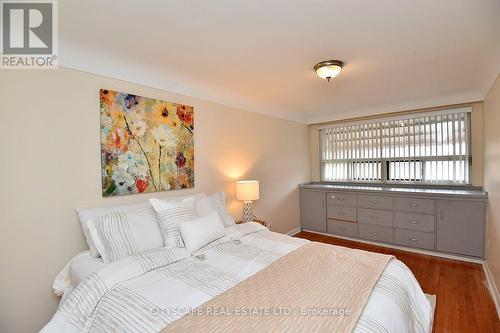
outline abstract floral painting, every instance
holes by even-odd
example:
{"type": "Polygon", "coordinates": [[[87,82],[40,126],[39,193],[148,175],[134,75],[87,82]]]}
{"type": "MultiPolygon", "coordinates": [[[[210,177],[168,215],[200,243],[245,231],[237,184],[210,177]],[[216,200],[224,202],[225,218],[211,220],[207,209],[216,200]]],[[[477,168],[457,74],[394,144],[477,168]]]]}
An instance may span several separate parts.
{"type": "Polygon", "coordinates": [[[102,191],[103,196],[109,196],[162,191],[189,188],[194,187],[194,116],[193,107],[110,90],[100,89],[100,96],[102,191]]]}

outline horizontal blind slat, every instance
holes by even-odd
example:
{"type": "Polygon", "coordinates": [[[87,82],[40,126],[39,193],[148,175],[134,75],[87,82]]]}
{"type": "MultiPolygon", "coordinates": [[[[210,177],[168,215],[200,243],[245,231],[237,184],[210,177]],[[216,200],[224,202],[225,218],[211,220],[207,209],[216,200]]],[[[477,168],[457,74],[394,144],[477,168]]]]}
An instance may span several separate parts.
{"type": "Polygon", "coordinates": [[[379,181],[417,183],[462,184],[470,184],[470,113],[464,113],[460,114],[454,113],[418,117],[410,119],[392,120],[369,123],[349,125],[320,129],[320,163],[322,180],[333,181],[379,181]],[[383,177],[382,172],[388,175],[383,177]]]}

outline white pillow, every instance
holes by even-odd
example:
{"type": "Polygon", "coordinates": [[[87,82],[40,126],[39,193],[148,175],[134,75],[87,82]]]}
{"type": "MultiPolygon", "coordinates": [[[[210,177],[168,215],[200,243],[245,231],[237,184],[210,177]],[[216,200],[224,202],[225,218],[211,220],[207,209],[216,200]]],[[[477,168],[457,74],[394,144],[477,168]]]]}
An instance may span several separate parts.
{"type": "Polygon", "coordinates": [[[226,202],[226,196],[224,192],[218,192],[205,197],[201,197],[195,201],[195,207],[197,212],[200,217],[207,214],[214,210],[216,211],[219,216],[221,224],[225,227],[230,227],[235,225],[235,221],[227,209],[226,202]]]}
{"type": "Polygon", "coordinates": [[[133,211],[116,213],[112,213],[104,216],[96,217],[87,223],[93,241],[104,262],[108,263],[133,254],[146,250],[164,247],[164,243],[154,210],[150,207],[133,211]]]}
{"type": "Polygon", "coordinates": [[[92,256],[97,257],[100,255],[92,239],[88,226],[88,222],[97,217],[102,216],[113,213],[131,211],[137,210],[143,208],[152,207],[148,201],[143,202],[115,206],[94,208],[82,209],[77,208],[76,211],[77,211],[82,228],[84,234],[92,256]]]}
{"type": "Polygon", "coordinates": [[[193,198],[184,200],[181,202],[175,202],[165,201],[154,198],[150,199],[151,204],[156,212],[158,217],[159,224],[165,245],[167,248],[178,247],[185,247],[179,232],[179,224],[192,220],[198,217],[198,216],[194,207],[194,202],[193,198]]]}
{"type": "MultiPolygon", "coordinates": [[[[143,208],[152,207],[148,199],[144,201],[114,206],[91,208],[78,208],[76,209],[82,228],[85,237],[91,254],[96,257],[100,256],[95,245],[92,240],[89,230],[87,226],[87,222],[96,217],[119,212],[124,212],[137,210],[143,208]]],[[[181,201],[190,198],[197,199],[205,197],[205,193],[198,193],[190,195],[180,196],[162,198],[162,200],[169,201],[181,201]]]]}
{"type": "Polygon", "coordinates": [[[201,197],[194,201],[194,206],[198,216],[203,216],[213,211],[214,211],[207,196],[203,196],[205,197],[201,197]]]}
{"type": "Polygon", "coordinates": [[[190,253],[194,253],[204,246],[213,241],[225,236],[225,229],[222,225],[217,212],[213,211],[212,212],[196,219],[179,224],[179,229],[187,251],[190,253]]]}

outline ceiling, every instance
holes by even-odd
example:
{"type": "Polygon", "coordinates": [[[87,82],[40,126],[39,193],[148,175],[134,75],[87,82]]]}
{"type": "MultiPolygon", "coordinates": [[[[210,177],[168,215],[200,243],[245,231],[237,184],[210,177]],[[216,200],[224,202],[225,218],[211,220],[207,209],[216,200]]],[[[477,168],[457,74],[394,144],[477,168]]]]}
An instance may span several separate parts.
{"type": "Polygon", "coordinates": [[[395,111],[482,100],[500,71],[500,0],[418,0],[323,0],[237,0],[136,1],[132,0],[59,0],[60,65],[117,78],[252,111],[301,122],[311,123],[395,111]],[[312,68],[319,61],[338,58],[346,63],[343,72],[329,83],[316,75],[312,68]]]}

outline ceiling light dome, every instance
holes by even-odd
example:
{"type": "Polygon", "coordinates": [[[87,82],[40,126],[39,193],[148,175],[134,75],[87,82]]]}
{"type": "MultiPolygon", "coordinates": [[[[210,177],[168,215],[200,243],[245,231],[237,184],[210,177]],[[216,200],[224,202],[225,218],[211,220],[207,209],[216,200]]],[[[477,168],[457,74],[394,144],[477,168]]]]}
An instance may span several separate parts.
{"type": "Polygon", "coordinates": [[[314,66],[314,69],[318,75],[319,76],[324,79],[328,81],[332,78],[336,77],[340,72],[343,66],[343,62],[338,60],[327,60],[329,61],[324,61],[319,63],[314,66]]]}

